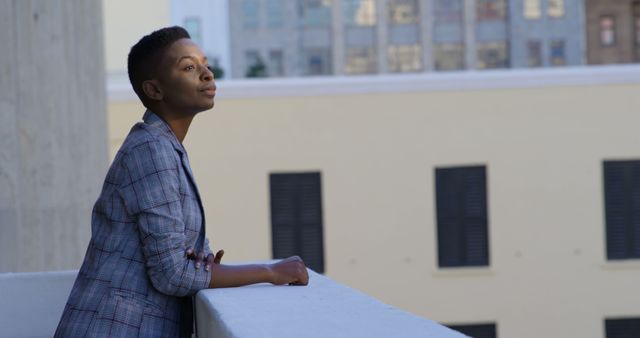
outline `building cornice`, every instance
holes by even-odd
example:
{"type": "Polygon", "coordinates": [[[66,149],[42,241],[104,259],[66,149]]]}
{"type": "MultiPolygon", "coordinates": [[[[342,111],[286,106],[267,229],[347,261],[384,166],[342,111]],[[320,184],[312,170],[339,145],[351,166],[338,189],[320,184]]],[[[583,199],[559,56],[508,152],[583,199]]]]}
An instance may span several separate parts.
{"type": "MultiPolygon", "coordinates": [[[[606,66],[587,66],[552,68],[495,70],[450,72],[439,72],[412,74],[386,74],[362,76],[341,76],[251,79],[227,79],[218,81],[218,99],[244,99],[264,97],[319,96],[419,92],[456,91],[533,88],[544,87],[585,86],[640,84],[640,65],[608,65],[606,66]]],[[[108,98],[110,102],[138,100],[130,85],[126,74],[109,74],[107,78],[108,98]]]]}

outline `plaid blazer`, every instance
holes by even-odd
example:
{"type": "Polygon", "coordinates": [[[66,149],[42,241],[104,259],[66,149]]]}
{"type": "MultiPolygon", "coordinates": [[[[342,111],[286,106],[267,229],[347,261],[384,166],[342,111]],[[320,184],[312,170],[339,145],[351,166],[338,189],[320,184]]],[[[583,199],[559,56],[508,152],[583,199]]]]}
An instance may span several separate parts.
{"type": "Polygon", "coordinates": [[[108,172],[100,195],[92,211],[92,236],[85,256],[54,337],[171,337],[190,336],[193,325],[191,296],[210,285],[211,272],[195,268],[194,261],[186,258],[185,251],[188,246],[211,253],[204,231],[204,213],[186,152],[166,123],[154,113],[147,111],[142,121],[133,127],[116,156],[108,172]]]}

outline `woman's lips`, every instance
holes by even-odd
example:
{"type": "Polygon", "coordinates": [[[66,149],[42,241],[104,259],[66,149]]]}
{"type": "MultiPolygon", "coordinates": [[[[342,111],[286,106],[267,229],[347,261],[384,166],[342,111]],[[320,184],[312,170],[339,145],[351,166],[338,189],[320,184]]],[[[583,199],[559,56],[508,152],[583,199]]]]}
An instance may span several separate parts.
{"type": "Polygon", "coordinates": [[[207,88],[203,90],[201,90],[205,95],[213,97],[216,93],[216,89],[214,88],[207,88]]]}

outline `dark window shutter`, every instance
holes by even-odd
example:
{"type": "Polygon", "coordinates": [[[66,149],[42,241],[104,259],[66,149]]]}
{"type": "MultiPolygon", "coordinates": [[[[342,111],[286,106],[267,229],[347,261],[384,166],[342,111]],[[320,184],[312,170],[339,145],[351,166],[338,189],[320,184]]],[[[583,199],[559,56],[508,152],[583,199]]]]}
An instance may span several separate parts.
{"type": "Polygon", "coordinates": [[[605,326],[606,338],[640,338],[640,318],[627,318],[623,319],[605,319],[605,326]]]}
{"type": "Polygon", "coordinates": [[[272,238],[273,258],[286,258],[293,255],[299,255],[308,267],[317,272],[324,273],[322,204],[321,185],[321,173],[284,173],[270,175],[271,206],[272,238]]]}
{"type": "Polygon", "coordinates": [[[436,200],[438,251],[439,267],[472,266],[489,266],[489,244],[488,231],[486,169],[483,165],[473,167],[441,168],[436,169],[436,200]]]}
{"type": "Polygon", "coordinates": [[[471,337],[476,338],[496,338],[496,324],[490,323],[492,324],[486,324],[464,325],[446,325],[450,328],[471,337]]]}
{"type": "Polygon", "coordinates": [[[604,194],[605,204],[607,256],[609,260],[640,258],[640,161],[604,161],[604,194]]]}

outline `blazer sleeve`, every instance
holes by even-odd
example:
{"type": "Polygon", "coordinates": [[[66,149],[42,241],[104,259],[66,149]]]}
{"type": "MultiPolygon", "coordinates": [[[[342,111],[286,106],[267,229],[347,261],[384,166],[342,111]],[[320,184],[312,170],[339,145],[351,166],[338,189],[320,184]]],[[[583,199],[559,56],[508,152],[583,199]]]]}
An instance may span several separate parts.
{"type": "Polygon", "coordinates": [[[162,293],[174,296],[188,296],[208,287],[211,279],[211,272],[204,269],[195,269],[194,261],[186,258],[185,252],[186,246],[185,226],[182,211],[179,183],[179,170],[182,170],[172,144],[168,141],[159,139],[142,143],[131,149],[123,158],[128,183],[121,188],[121,194],[129,214],[136,218],[142,248],[146,261],[147,274],[153,286],[162,293]]]}

